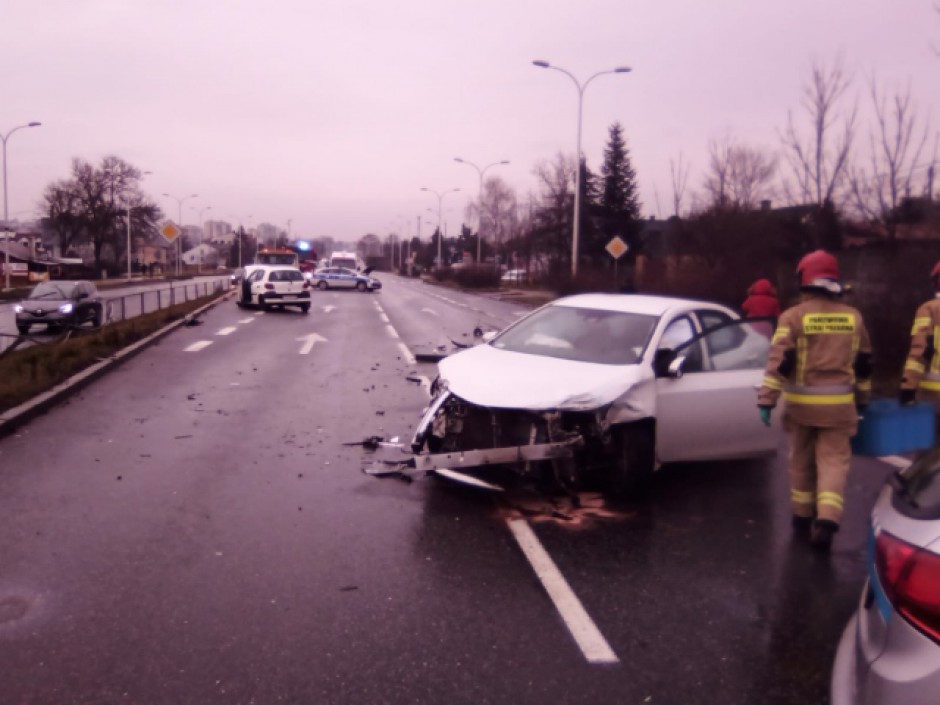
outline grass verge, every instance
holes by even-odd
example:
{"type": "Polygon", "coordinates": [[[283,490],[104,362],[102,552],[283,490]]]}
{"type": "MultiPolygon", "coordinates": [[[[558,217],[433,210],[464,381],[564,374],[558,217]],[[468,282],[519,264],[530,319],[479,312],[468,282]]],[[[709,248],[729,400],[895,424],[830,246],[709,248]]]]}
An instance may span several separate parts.
{"type": "Polygon", "coordinates": [[[110,325],[67,340],[16,350],[0,356],[0,413],[24,403],[63,382],[73,375],[143,339],[172,322],[180,319],[218,298],[218,293],[110,325]]]}

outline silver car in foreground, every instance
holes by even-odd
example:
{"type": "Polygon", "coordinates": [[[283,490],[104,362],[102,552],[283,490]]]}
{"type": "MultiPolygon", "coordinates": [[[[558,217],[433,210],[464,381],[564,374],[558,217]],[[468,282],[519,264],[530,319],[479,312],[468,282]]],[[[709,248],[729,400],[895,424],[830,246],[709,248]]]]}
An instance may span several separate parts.
{"type": "Polygon", "coordinates": [[[940,702],[940,450],[939,446],[925,454],[907,469],[893,475],[879,496],[873,510],[868,559],[869,577],[863,590],[859,606],[845,630],[838,647],[831,683],[832,705],[935,705],[940,702]]]}
{"type": "Polygon", "coordinates": [[[733,310],[718,304],[693,300],[641,295],[586,294],[560,299],[538,309],[487,342],[445,358],[439,365],[439,376],[432,387],[434,397],[418,425],[412,443],[414,467],[473,485],[502,490],[504,485],[491,476],[510,470],[516,475],[572,487],[595,486],[617,495],[639,488],[660,462],[715,460],[770,455],[776,451],[780,430],[761,425],[755,401],[770,345],[771,323],[742,320],[733,310]]]}

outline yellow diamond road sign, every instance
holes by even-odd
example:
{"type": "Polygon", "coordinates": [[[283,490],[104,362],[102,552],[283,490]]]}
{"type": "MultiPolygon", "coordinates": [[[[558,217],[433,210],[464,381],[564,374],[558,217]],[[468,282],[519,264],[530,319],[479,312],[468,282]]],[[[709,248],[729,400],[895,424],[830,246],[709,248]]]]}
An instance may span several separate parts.
{"type": "Polygon", "coordinates": [[[618,236],[614,236],[608,243],[605,248],[610,255],[615,259],[618,259],[622,256],[629,250],[629,246],[618,236]]]}
{"type": "Polygon", "coordinates": [[[168,222],[160,228],[160,233],[167,242],[172,243],[181,235],[181,229],[171,222],[168,222]]]}

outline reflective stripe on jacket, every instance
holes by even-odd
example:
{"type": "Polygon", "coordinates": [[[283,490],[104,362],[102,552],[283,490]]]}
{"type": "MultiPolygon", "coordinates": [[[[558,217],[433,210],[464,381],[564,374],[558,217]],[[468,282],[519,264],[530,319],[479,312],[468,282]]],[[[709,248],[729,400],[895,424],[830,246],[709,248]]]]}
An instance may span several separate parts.
{"type": "Polygon", "coordinates": [[[917,309],[912,327],[910,349],[904,366],[901,389],[917,389],[921,398],[933,399],[936,403],[940,403],[940,356],[931,350],[940,342],[940,298],[935,298],[923,304],[917,309]]]}
{"type": "Polygon", "coordinates": [[[871,347],[869,336],[860,312],[856,309],[824,295],[809,294],[797,305],[783,312],[774,335],[762,385],[758,395],[758,405],[775,406],[781,396],[785,399],[787,419],[802,425],[822,427],[854,426],[857,422],[856,404],[867,404],[872,390],[870,377],[856,379],[856,360],[860,353],[870,357],[871,347]]]}

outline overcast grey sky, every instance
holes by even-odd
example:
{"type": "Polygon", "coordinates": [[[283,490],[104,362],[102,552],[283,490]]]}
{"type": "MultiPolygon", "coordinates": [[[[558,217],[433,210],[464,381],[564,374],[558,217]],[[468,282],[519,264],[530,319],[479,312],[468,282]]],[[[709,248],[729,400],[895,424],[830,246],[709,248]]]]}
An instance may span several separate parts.
{"type": "Polygon", "coordinates": [[[690,188],[700,189],[709,140],[730,134],[752,145],[776,150],[788,110],[796,109],[813,60],[829,62],[840,54],[861,95],[870,72],[900,86],[909,82],[922,114],[940,126],[940,59],[930,46],[940,46],[940,20],[930,0],[478,0],[212,0],[5,0],[0,11],[0,134],[28,121],[42,121],[42,127],[18,131],[8,142],[10,218],[34,218],[46,183],[68,176],[72,157],[94,161],[112,153],[149,172],[143,186],[174,219],[178,205],[159,194],[200,195],[184,204],[184,221],[210,218],[274,223],[298,235],[356,240],[368,231],[384,236],[406,219],[413,235],[417,215],[436,222],[437,198],[418,189],[462,189],[443,200],[449,234],[456,232],[468,199],[477,197],[478,173],[452,159],[458,156],[482,165],[508,158],[512,164],[491,169],[515,188],[521,201],[536,188],[532,167],[560,152],[575,154],[577,91],[565,75],[532,66],[532,59],[546,59],[581,78],[620,65],[632,66],[633,73],[598,77],[584,94],[583,150],[592,168],[599,169],[609,124],[622,122],[641,187],[644,214],[670,215],[669,162],[682,152],[692,167],[690,188]]]}

